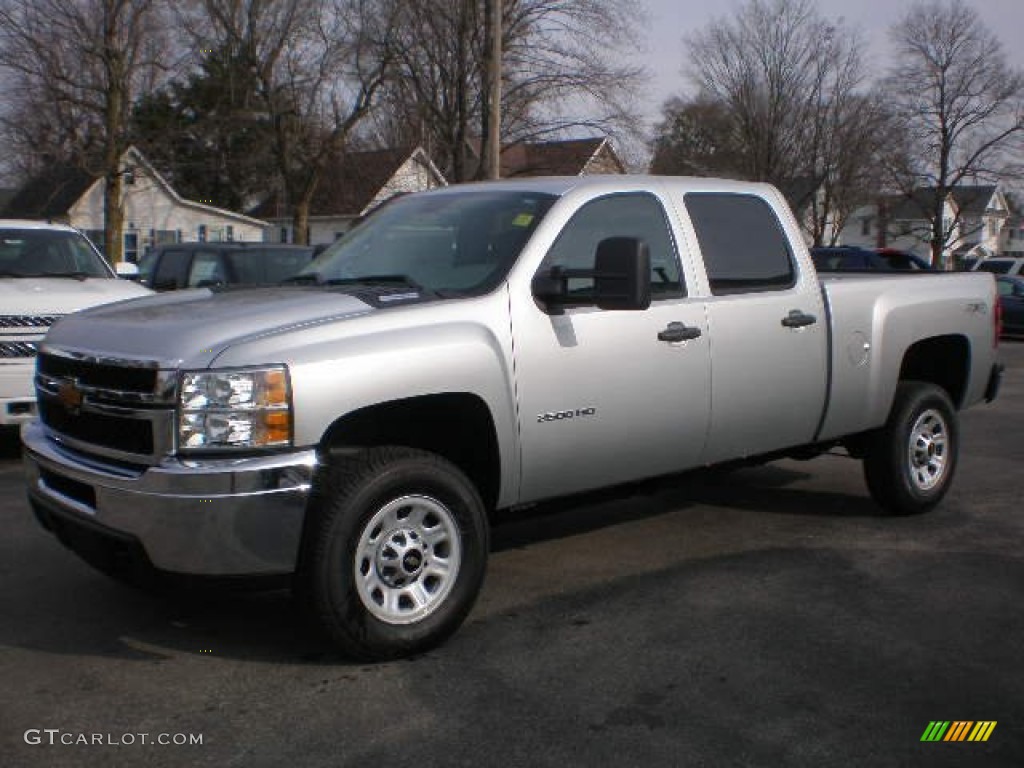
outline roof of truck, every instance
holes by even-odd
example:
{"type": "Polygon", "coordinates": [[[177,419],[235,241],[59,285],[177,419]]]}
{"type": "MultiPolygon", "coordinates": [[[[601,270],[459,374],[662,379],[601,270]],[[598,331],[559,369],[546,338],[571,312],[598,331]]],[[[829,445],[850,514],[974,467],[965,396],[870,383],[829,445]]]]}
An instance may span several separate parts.
{"type": "Polygon", "coordinates": [[[679,176],[663,176],[632,174],[594,174],[583,176],[518,177],[487,181],[478,181],[452,185],[420,194],[448,194],[471,188],[486,189],[513,189],[562,195],[574,189],[595,188],[605,188],[610,191],[637,190],[663,185],[695,191],[722,192],[750,192],[754,190],[764,191],[775,188],[765,183],[701,177],[679,176]]]}

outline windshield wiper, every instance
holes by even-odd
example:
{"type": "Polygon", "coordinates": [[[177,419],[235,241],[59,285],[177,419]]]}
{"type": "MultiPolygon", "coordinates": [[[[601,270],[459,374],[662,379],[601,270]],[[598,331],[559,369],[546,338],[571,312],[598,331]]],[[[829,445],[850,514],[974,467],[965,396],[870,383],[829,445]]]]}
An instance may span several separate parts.
{"type": "Polygon", "coordinates": [[[59,272],[12,272],[6,271],[0,273],[0,277],[31,278],[72,278],[80,280],[84,280],[89,277],[95,276],[83,271],[59,272]]]}
{"type": "Polygon", "coordinates": [[[279,285],[296,284],[302,284],[306,283],[317,284],[321,283],[320,277],[318,273],[308,273],[304,274],[298,274],[284,279],[280,281],[279,285]]]}
{"type": "Polygon", "coordinates": [[[57,272],[43,272],[33,276],[43,277],[66,278],[72,278],[80,280],[84,280],[93,275],[84,271],[80,271],[57,272]]]}

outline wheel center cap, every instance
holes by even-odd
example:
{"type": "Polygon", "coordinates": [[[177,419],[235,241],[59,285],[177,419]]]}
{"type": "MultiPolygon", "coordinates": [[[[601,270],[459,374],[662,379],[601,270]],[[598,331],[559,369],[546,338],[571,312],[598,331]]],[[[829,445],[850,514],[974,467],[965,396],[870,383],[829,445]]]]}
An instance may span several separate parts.
{"type": "Polygon", "coordinates": [[[426,558],[419,534],[411,528],[401,528],[393,531],[384,537],[377,551],[376,560],[377,572],[384,583],[393,588],[404,587],[416,580],[422,571],[426,558]]]}
{"type": "Polygon", "coordinates": [[[415,573],[420,567],[423,561],[422,554],[416,550],[411,550],[406,552],[402,559],[402,566],[406,573],[411,574],[415,573]]]}

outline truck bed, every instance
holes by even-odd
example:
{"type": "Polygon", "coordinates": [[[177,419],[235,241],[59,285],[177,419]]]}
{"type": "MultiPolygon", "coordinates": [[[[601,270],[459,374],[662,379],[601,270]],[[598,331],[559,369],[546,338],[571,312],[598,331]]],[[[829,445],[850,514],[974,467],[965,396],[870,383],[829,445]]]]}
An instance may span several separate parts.
{"type": "MultiPolygon", "coordinates": [[[[830,370],[829,397],[819,439],[825,440],[885,423],[897,378],[892,372],[899,370],[907,349],[920,337],[939,337],[931,343],[970,344],[970,348],[983,349],[990,345],[996,295],[992,275],[961,272],[824,273],[819,274],[827,310],[830,316],[830,370]]],[[[986,383],[983,376],[969,377],[965,371],[958,396],[953,404],[962,409],[983,399],[986,383]]]]}

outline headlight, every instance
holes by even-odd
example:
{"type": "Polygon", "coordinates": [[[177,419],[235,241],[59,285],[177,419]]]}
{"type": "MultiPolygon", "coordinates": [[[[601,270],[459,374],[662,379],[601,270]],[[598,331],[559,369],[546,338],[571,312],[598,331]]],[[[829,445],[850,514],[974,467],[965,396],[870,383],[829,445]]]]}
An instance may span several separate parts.
{"type": "Polygon", "coordinates": [[[178,409],[178,444],[180,449],[255,448],[291,445],[292,435],[292,416],[289,378],[286,367],[280,366],[270,368],[183,372],[180,379],[178,409]]]}

